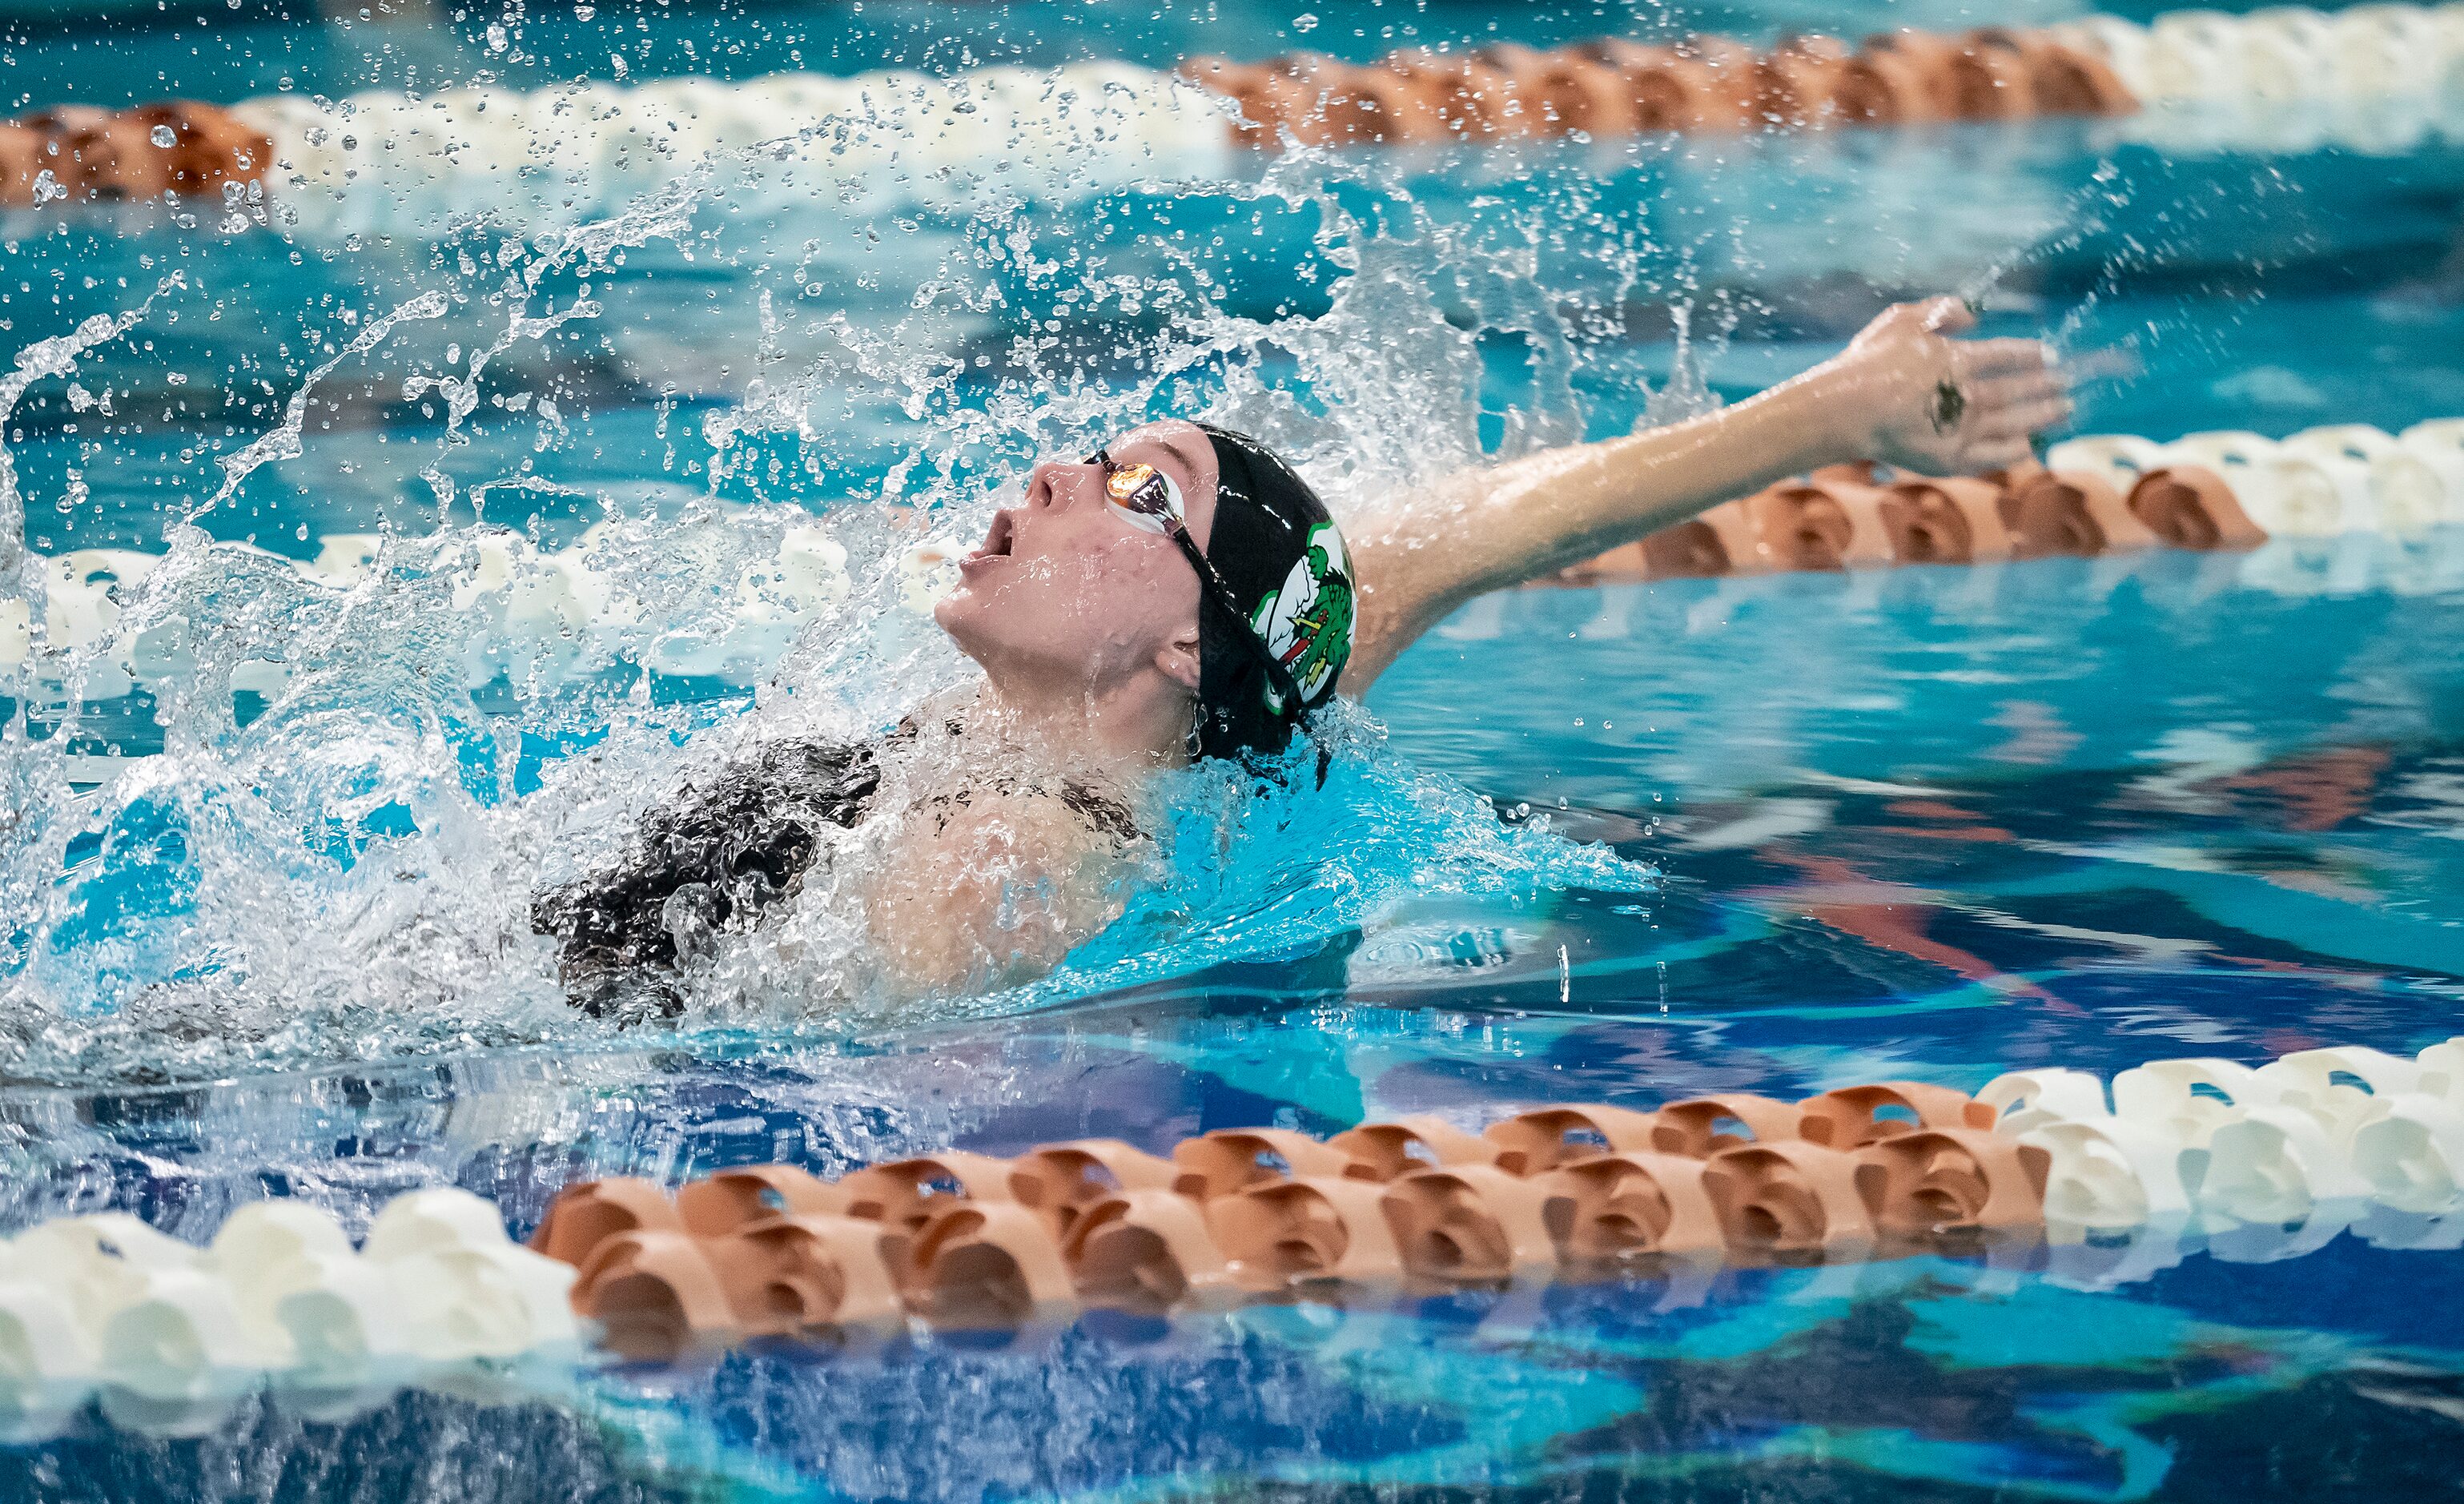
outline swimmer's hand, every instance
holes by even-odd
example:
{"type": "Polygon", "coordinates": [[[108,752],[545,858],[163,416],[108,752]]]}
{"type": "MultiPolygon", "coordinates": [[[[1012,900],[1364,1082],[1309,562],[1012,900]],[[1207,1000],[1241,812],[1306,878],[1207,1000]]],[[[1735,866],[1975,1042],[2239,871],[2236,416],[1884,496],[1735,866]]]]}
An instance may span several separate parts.
{"type": "Polygon", "coordinates": [[[1868,430],[1862,456],[1927,475],[1959,475],[2006,468],[2033,457],[2032,438],[2062,426],[2071,415],[2071,404],[2048,345],[2031,339],[1960,340],[1951,337],[1973,327],[1976,317],[1960,299],[1947,298],[1892,306],[1871,322],[1820,373],[1868,430]]]}

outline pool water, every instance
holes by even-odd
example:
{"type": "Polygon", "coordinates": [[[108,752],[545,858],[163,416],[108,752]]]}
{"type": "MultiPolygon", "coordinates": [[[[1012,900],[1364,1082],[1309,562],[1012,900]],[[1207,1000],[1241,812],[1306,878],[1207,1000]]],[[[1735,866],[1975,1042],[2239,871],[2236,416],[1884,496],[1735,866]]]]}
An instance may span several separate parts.
{"type": "MultiPolygon", "coordinates": [[[[1562,144],[1251,164],[1232,182],[920,209],[882,221],[706,201],[592,238],[448,222],[334,242],[120,209],[0,225],[0,325],[12,348],[156,299],[127,332],[20,398],[5,432],[34,548],[172,548],[187,573],[147,607],[178,671],[117,683],[94,666],[74,719],[55,680],[11,685],[0,779],[0,1229],[113,1206],[201,1242],[235,1205],[297,1194],[361,1223],[388,1194],[451,1183],[496,1199],[523,1232],[564,1183],[781,1160],[828,1174],[904,1153],[1112,1135],[1153,1150],[1202,1130],[1433,1111],[1473,1124],[1516,1106],[1915,1078],[1972,1088],[2004,1070],[2362,1044],[2407,1052],[2464,1029],[2464,538],[2276,542],[2250,556],[2181,554],[1504,593],[1460,611],[1378,683],[1322,787],[1241,807],[1201,778],[1174,788],[1187,840],[1117,924],[1042,984],[913,1005],[868,995],[856,967],[777,974],[663,1030],[619,1030],[563,1008],[525,898],[748,727],[878,724],[959,668],[896,604],[896,556],[919,536],[969,531],[1027,460],[1155,411],[1223,410],[1301,449],[1340,504],[1481,455],[1617,431],[1800,370],[1892,298],[1950,288],[2098,360],[2079,426],[2150,434],[2464,415],[2464,152],[2168,153],[2095,125],[2051,124],[1731,143],[1562,144]],[[330,535],[385,531],[446,551],[493,524],[562,547],[612,518],[596,556],[656,608],[612,646],[526,643],[440,584],[451,555],[406,553],[339,596],[209,539],[308,560],[330,535]],[[791,519],[821,516],[850,555],[847,608],[754,669],[688,673],[673,642],[722,618],[727,582],[791,519]],[[384,340],[317,380],[296,454],[231,477],[224,466],[356,338],[393,314],[384,340]],[[466,417],[406,387],[494,351],[466,417]]],[[[173,1435],[107,1407],[0,1452],[0,1499],[839,1497],[2403,1498],[2452,1496],[2464,1411],[2464,1229],[2377,1219],[2059,1249],[1325,1304],[734,1354],[686,1368],[521,1369],[470,1393],[400,1392],[336,1413],[266,1393],[173,1435]]],[[[1223,6],[1146,24],[1073,7],[579,11],[519,17],[508,56],[490,51],[484,15],[381,28],[238,16],[209,49],[188,22],[31,32],[11,44],[31,102],[430,84],[489,69],[522,86],[593,71],[616,36],[632,73],[967,65],[1005,38],[1036,62],[1311,44],[1367,56],[1389,25],[1480,39],[1490,11],[1344,3],[1295,18],[1223,6]]],[[[1739,33],[1969,20],[1953,7],[1705,11],[1739,33]]],[[[1530,42],[1688,20],[1577,8],[1501,23],[1530,42]]]]}
{"type": "MultiPolygon", "coordinates": [[[[1325,1133],[1369,1116],[1566,1099],[1636,1102],[1719,1089],[1801,1094],[1848,1080],[1908,1076],[1973,1087],[2008,1064],[2123,1065],[2189,1051],[2254,1060],[2327,1040],[2413,1049],[2455,1028],[2458,615],[2452,600],[2274,596],[2179,555],[2096,579],[2093,564],[2025,565],[1990,580],[1942,574],[1512,595],[1496,621],[1428,643],[1373,699],[1413,759],[1561,812],[1559,828],[1655,865],[1656,888],[1426,904],[1303,955],[1234,962],[1015,1017],[803,1045],[753,1035],[576,1056],[514,1051],[406,1066],[287,1072],[196,1087],[12,1093],[11,1217],[108,1203],[202,1232],[238,1203],[276,1191],[352,1207],[442,1180],[495,1197],[525,1226],[567,1181],[618,1170],[672,1178],[779,1159],[825,1171],[952,1143],[1001,1153],[1062,1138],[1110,1134],[1153,1148],[1210,1128],[1272,1122],[1325,1133]],[[1737,703],[1742,666],[1798,657],[1820,630],[1823,671],[1737,703]],[[2251,668],[2274,658],[2315,677],[2304,695],[2279,694],[2251,668]],[[1472,709],[1447,691],[1464,678],[1527,686],[1472,709]]],[[[1511,1496],[1759,1497],[1781,1493],[2167,1499],[2300,1486],[2332,1497],[2433,1497],[2448,1486],[2464,1338],[2464,1263],[2452,1250],[2385,1247],[2390,1228],[2311,1228],[2043,1250],[2012,1266],[1933,1259],[1152,1320],[1091,1316],[1063,1329],[842,1351],[747,1350],[694,1369],[538,1376],[539,1393],[396,1397],[351,1420],[304,1417],[267,1398],[201,1441],[134,1441],[102,1424],[31,1453],[33,1497],[114,1495],[137,1462],[168,1496],[309,1488],[355,1497],[813,1493],[875,1498],[1252,1492],[1315,1496],[1480,1487],[1511,1496]]]]}

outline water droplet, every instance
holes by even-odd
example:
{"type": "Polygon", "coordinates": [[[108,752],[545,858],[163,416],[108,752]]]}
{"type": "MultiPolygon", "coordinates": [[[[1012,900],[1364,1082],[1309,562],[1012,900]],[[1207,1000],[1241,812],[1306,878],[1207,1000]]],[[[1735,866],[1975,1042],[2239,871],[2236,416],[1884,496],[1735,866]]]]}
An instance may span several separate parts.
{"type": "Polygon", "coordinates": [[[166,123],[157,123],[149,133],[149,139],[155,146],[167,149],[175,145],[177,141],[176,131],[166,123]]]}
{"type": "Polygon", "coordinates": [[[1295,33],[1304,33],[1313,30],[1319,23],[1319,18],[1312,12],[1303,12],[1293,18],[1291,28],[1295,33]]]}

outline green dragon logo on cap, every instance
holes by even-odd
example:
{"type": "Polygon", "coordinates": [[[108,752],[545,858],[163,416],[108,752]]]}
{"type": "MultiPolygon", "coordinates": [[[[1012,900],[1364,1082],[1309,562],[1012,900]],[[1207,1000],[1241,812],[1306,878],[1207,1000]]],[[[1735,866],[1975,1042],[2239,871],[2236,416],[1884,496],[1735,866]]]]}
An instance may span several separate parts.
{"type": "MultiPolygon", "coordinates": [[[[1252,626],[1276,658],[1287,669],[1301,693],[1305,708],[1318,703],[1353,651],[1355,622],[1352,564],[1343,538],[1331,523],[1319,523],[1310,530],[1303,555],[1295,561],[1281,586],[1264,598],[1253,612],[1252,626]]],[[[1280,715],[1287,707],[1271,685],[1265,690],[1267,708],[1280,715]]]]}

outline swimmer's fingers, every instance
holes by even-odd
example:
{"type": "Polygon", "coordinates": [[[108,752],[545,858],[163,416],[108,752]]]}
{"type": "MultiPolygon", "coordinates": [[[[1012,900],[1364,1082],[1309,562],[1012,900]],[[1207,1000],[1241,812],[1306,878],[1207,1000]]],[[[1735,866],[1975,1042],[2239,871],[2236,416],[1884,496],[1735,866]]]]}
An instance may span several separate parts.
{"type": "Polygon", "coordinates": [[[1998,339],[1962,343],[1958,347],[1960,366],[1967,375],[1979,380],[2024,374],[2043,374],[2057,377],[2058,368],[2051,348],[2040,341],[2025,339],[1998,339]]]}
{"type": "Polygon", "coordinates": [[[2023,441],[2064,426],[2072,414],[2072,406],[2066,398],[2055,398],[1997,409],[1989,414],[1981,428],[1980,438],[1988,443],[2015,438],[2023,441]]]}
{"type": "Polygon", "coordinates": [[[2042,372],[2032,375],[2014,375],[1977,381],[1969,387],[1975,420],[1972,431],[1995,436],[2013,431],[2035,431],[2057,425],[2068,417],[2073,407],[2065,388],[2042,372]]]}
{"type": "Polygon", "coordinates": [[[1895,305],[1868,324],[1839,360],[1847,381],[1841,398],[1871,414],[1875,435],[1870,456],[1926,475],[2006,467],[2030,457],[2032,433],[2059,425],[2068,415],[2066,389],[2054,352],[2039,339],[1957,339],[1976,325],[1975,311],[1956,298],[1895,305]]]}
{"type": "Polygon", "coordinates": [[[2035,371],[1969,379],[1966,387],[1981,415],[1990,415],[2003,409],[2068,402],[2067,388],[2052,372],[2035,371]]]}

